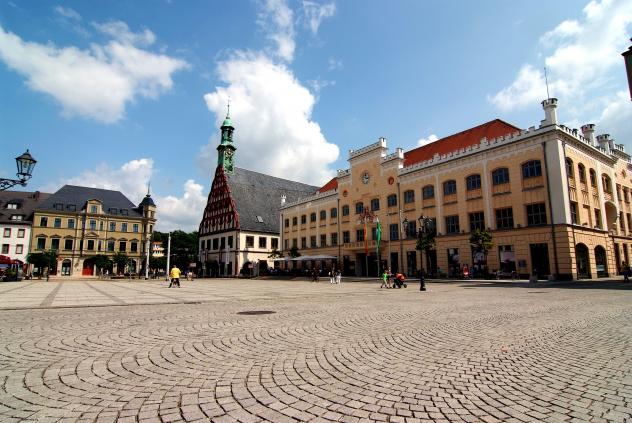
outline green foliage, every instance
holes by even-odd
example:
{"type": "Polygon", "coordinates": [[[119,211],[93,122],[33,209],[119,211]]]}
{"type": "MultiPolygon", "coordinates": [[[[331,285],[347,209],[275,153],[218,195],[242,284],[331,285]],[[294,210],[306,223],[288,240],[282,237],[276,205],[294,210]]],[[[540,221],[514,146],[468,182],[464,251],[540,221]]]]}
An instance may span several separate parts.
{"type": "Polygon", "coordinates": [[[128,262],[129,258],[126,254],[119,251],[114,254],[111,259],[117,266],[117,274],[122,274],[124,270],[125,266],[128,262]]]}
{"type": "Polygon", "coordinates": [[[151,269],[166,269],[167,261],[166,257],[162,256],[164,257],[150,257],[150,262],[149,260],[150,268],[151,269]]]}
{"type": "Polygon", "coordinates": [[[481,230],[476,228],[471,234],[469,242],[473,248],[477,250],[481,249],[486,253],[493,248],[494,244],[492,240],[492,235],[490,231],[486,229],[481,230]]]}
{"type": "MultiPolygon", "coordinates": [[[[49,273],[56,263],[57,257],[58,255],[56,251],[51,250],[51,251],[32,253],[28,253],[26,260],[29,264],[31,264],[35,267],[42,269],[43,268],[49,268],[49,273]]],[[[40,271],[39,277],[41,280],[42,273],[40,271]]]]}
{"type": "Polygon", "coordinates": [[[112,262],[110,258],[108,256],[101,254],[97,255],[96,255],[91,258],[94,262],[95,266],[99,269],[102,270],[106,268],[109,268],[112,262]]]}
{"type": "MultiPolygon", "coordinates": [[[[187,269],[190,263],[198,261],[199,243],[198,234],[197,230],[189,233],[180,230],[171,231],[171,264],[175,264],[181,269],[187,269]]],[[[167,253],[169,233],[154,232],[152,236],[152,241],[161,241],[166,255],[167,253]]]]}
{"type": "Polygon", "coordinates": [[[279,251],[276,248],[272,250],[268,256],[268,258],[274,259],[277,258],[281,258],[283,257],[283,253],[279,251]]]}
{"type": "Polygon", "coordinates": [[[296,246],[294,246],[290,248],[289,252],[289,256],[293,258],[300,257],[301,255],[296,246]]]}
{"type": "Polygon", "coordinates": [[[435,248],[435,231],[429,231],[422,233],[419,237],[417,241],[416,248],[419,251],[429,251],[435,248]]]}

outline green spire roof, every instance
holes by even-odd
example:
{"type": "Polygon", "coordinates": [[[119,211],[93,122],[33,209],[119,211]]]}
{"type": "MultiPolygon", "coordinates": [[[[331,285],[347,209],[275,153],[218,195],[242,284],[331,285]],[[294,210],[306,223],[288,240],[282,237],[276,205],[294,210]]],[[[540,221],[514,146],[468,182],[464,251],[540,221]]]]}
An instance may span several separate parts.
{"type": "Polygon", "coordinates": [[[230,98],[229,98],[227,106],[227,114],[225,119],[222,125],[222,127],[232,127],[232,122],[230,116],[230,98]]]}

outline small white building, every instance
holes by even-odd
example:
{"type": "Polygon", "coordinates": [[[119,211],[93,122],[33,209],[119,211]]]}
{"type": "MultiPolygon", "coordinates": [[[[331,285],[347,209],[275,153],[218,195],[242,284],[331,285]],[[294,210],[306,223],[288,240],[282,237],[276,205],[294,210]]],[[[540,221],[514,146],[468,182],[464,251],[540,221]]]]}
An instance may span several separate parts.
{"type": "Polygon", "coordinates": [[[33,211],[44,201],[49,198],[51,194],[37,192],[5,191],[0,191],[0,254],[9,257],[14,260],[18,260],[25,262],[30,249],[31,229],[33,221],[33,211]]]}

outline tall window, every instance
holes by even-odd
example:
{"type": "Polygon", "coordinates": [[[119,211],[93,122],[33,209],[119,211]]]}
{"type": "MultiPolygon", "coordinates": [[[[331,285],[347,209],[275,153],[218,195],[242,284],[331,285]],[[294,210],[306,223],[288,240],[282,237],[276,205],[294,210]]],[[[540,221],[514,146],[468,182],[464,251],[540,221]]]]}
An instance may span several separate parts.
{"type": "Polygon", "coordinates": [[[89,226],[90,230],[96,230],[96,220],[90,220],[89,222],[89,226]]]}
{"type": "Polygon", "coordinates": [[[18,229],[17,238],[24,238],[25,236],[25,229],[18,229]]]}
{"type": "Polygon", "coordinates": [[[458,233],[460,230],[459,221],[459,217],[458,215],[454,215],[452,216],[446,216],[445,219],[446,229],[446,233],[451,234],[458,233]]]}
{"type": "Polygon", "coordinates": [[[301,248],[305,249],[306,247],[307,249],[307,238],[305,237],[301,237],[301,248]]]}
{"type": "Polygon", "coordinates": [[[65,239],[64,242],[64,250],[72,250],[73,246],[73,240],[71,239],[65,239]]]}
{"type": "MultiPolygon", "coordinates": [[[[534,203],[526,206],[527,214],[527,223],[529,226],[544,225],[547,223],[546,212],[546,208],[544,203],[534,203]]],[[[571,203],[571,213],[572,215],[573,206],[572,208],[573,203],[571,203]]],[[[576,223],[576,215],[575,217],[572,223],[576,223]]],[[[576,206],[575,208],[575,215],[576,213],[576,206]]]]}
{"type": "Polygon", "coordinates": [[[566,168],[567,176],[572,179],[574,179],[575,175],[574,174],[574,168],[572,159],[568,158],[566,160],[566,168]]]}
{"type": "Polygon", "coordinates": [[[570,204],[571,220],[573,224],[578,224],[578,206],[576,202],[571,202],[570,204]]]}
{"type": "Polygon", "coordinates": [[[331,233],[330,238],[332,247],[333,246],[337,246],[338,244],[338,234],[336,233],[331,233]]]}
{"type": "Polygon", "coordinates": [[[127,232],[128,228],[128,224],[126,223],[121,223],[121,231],[123,232],[127,232]]]}
{"type": "Polygon", "coordinates": [[[466,180],[467,189],[468,191],[480,189],[481,187],[481,178],[480,174],[475,174],[467,177],[466,180]]]}
{"type": "Polygon", "coordinates": [[[326,247],[327,243],[326,242],[326,234],[321,234],[320,237],[320,247],[326,247]]]}
{"type": "Polygon", "coordinates": [[[356,232],[356,240],[357,242],[361,242],[364,241],[364,230],[362,229],[357,229],[356,232]]]}
{"type": "Polygon", "coordinates": [[[481,230],[485,230],[484,212],[475,212],[469,214],[470,231],[481,230]]]}
{"type": "Polygon", "coordinates": [[[295,226],[297,225],[297,222],[298,220],[296,216],[295,215],[292,219],[292,225],[295,226]]]}
{"type": "Polygon", "coordinates": [[[74,229],[75,227],[75,219],[68,219],[67,223],[67,227],[70,229],[74,229]]]}
{"type": "Polygon", "coordinates": [[[126,245],[127,245],[126,241],[120,241],[119,244],[119,251],[124,252],[126,251],[126,245]]]}
{"type": "Polygon", "coordinates": [[[508,208],[496,209],[496,223],[497,229],[510,229],[514,227],[513,218],[513,211],[511,207],[508,208]]]}
{"type": "Polygon", "coordinates": [[[289,220],[287,217],[284,221],[284,225],[286,228],[289,227],[289,220]]]}
{"type": "Polygon", "coordinates": [[[343,243],[346,244],[346,243],[350,243],[350,231],[343,231],[342,236],[343,234],[343,243]]]}
{"type": "Polygon", "coordinates": [[[594,169],[590,169],[589,172],[590,178],[590,182],[591,186],[596,188],[597,186],[596,173],[594,169]]]}
{"type": "Polygon", "coordinates": [[[602,227],[601,218],[601,214],[599,209],[595,209],[594,211],[595,219],[595,227],[601,229],[602,227]]]}
{"type": "Polygon", "coordinates": [[[134,233],[138,233],[139,231],[139,224],[133,224],[133,231],[134,233]]]}
{"type": "Polygon", "coordinates": [[[389,207],[393,207],[397,205],[397,198],[396,194],[389,194],[387,198],[387,206],[389,207]]]}
{"type": "Polygon", "coordinates": [[[57,251],[60,249],[60,239],[58,238],[52,238],[51,241],[51,249],[57,251]]]}
{"type": "Polygon", "coordinates": [[[524,180],[525,179],[541,176],[542,175],[541,166],[541,162],[538,160],[534,160],[526,162],[522,166],[522,171],[524,180]]]}
{"type": "Polygon", "coordinates": [[[495,169],[492,173],[492,181],[493,185],[497,185],[509,183],[510,182],[509,173],[509,169],[507,168],[497,168],[499,169],[495,169]]]}
{"type": "Polygon", "coordinates": [[[371,211],[376,211],[380,209],[379,197],[378,198],[372,199],[370,203],[371,211]]]}
{"type": "Polygon", "coordinates": [[[109,231],[111,232],[115,232],[116,230],[116,222],[111,221],[109,224],[109,231]]]}
{"type": "Polygon", "coordinates": [[[580,182],[585,183],[586,183],[586,179],[585,166],[581,163],[579,163],[578,166],[578,175],[580,182]]]}
{"type": "Polygon", "coordinates": [[[612,193],[612,187],[610,178],[606,175],[604,174],[602,177],[602,184],[604,192],[608,193],[612,193]]]}
{"type": "Polygon", "coordinates": [[[415,194],[414,190],[408,190],[404,192],[404,202],[405,204],[412,203],[415,201],[415,194]]]}
{"type": "Polygon", "coordinates": [[[62,224],[62,219],[60,218],[55,218],[54,221],[54,228],[61,228],[62,224]]]}
{"type": "Polygon", "coordinates": [[[136,242],[131,242],[130,245],[130,251],[133,252],[133,253],[138,251],[138,243],[136,242]]]}
{"type": "Polygon", "coordinates": [[[115,241],[111,240],[108,240],[107,243],[107,251],[109,252],[113,252],[115,249],[115,241]]]}
{"type": "Polygon", "coordinates": [[[259,236],[258,241],[259,248],[265,249],[266,247],[267,249],[267,237],[263,236],[259,236]]]}
{"type": "Polygon", "coordinates": [[[456,194],[457,190],[456,181],[454,180],[450,180],[445,182],[444,181],[443,187],[444,195],[449,195],[456,194]]]}
{"type": "Polygon", "coordinates": [[[337,218],[338,213],[338,209],[336,208],[332,208],[330,211],[330,217],[333,218],[337,218]]]}
{"type": "Polygon", "coordinates": [[[87,243],[87,250],[89,251],[93,251],[95,246],[95,244],[94,240],[88,240],[87,243]]]}
{"type": "Polygon", "coordinates": [[[37,240],[37,249],[40,250],[44,250],[46,247],[46,238],[42,237],[38,237],[37,240]]]}
{"type": "Polygon", "coordinates": [[[301,215],[301,224],[306,224],[307,218],[307,216],[305,215],[301,215]]]}
{"type": "Polygon", "coordinates": [[[40,222],[40,226],[45,227],[47,227],[48,218],[46,216],[42,216],[44,217],[41,217],[40,222]]]}
{"type": "Polygon", "coordinates": [[[1,253],[7,255],[9,254],[9,250],[10,246],[9,244],[2,244],[2,246],[1,253]]]}
{"type": "Polygon", "coordinates": [[[249,248],[253,248],[254,246],[254,236],[246,236],[246,247],[249,248]]]}
{"type": "Polygon", "coordinates": [[[422,197],[424,200],[429,199],[433,199],[434,197],[434,186],[430,185],[429,185],[422,187],[422,197]]]}
{"type": "Polygon", "coordinates": [[[15,251],[16,254],[23,254],[23,248],[24,248],[23,244],[16,244],[15,251]]]}
{"type": "Polygon", "coordinates": [[[355,204],[355,210],[356,214],[362,214],[364,211],[364,206],[362,202],[359,202],[355,204]]]}
{"type": "Polygon", "coordinates": [[[316,213],[314,212],[313,211],[310,215],[310,222],[316,222],[316,213]]]}
{"type": "Polygon", "coordinates": [[[271,248],[275,250],[278,249],[279,245],[279,239],[277,238],[271,238],[271,248]]]}
{"type": "Polygon", "coordinates": [[[11,237],[11,228],[4,228],[3,234],[3,238],[4,237],[6,238],[11,237]]]}
{"type": "Polygon", "coordinates": [[[399,228],[397,223],[392,223],[394,224],[390,224],[389,231],[389,240],[398,240],[399,238],[399,228]]]}
{"type": "Polygon", "coordinates": [[[322,221],[326,220],[326,210],[321,210],[319,214],[320,214],[320,220],[322,221]]]}
{"type": "Polygon", "coordinates": [[[342,215],[344,216],[348,216],[350,213],[350,209],[348,205],[343,205],[342,208],[342,215]]]}

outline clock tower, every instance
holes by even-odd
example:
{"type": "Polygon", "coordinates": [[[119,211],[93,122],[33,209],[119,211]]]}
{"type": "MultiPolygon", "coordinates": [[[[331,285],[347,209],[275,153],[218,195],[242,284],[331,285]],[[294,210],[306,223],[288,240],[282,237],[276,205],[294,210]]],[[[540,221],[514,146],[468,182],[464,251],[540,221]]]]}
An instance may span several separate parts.
{"type": "Polygon", "coordinates": [[[217,148],[218,152],[218,165],[223,166],[225,173],[233,175],[234,171],[234,154],[236,149],[233,144],[233,135],[234,127],[232,126],[232,122],[229,115],[230,113],[230,105],[228,105],[228,110],[227,115],[221,127],[221,142],[217,148]]]}

